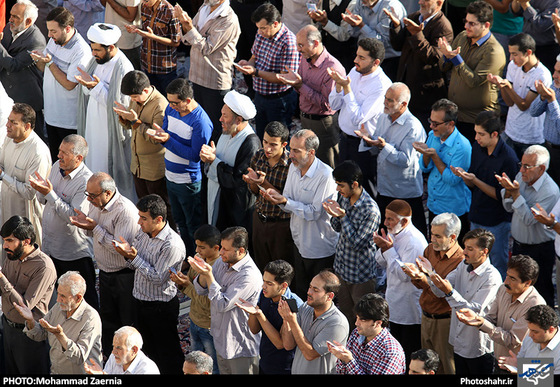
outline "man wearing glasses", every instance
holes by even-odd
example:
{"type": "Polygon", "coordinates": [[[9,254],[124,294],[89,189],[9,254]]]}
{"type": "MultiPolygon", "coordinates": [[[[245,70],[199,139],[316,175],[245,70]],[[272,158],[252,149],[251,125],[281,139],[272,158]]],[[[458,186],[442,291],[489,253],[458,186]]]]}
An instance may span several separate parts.
{"type": "Polygon", "coordinates": [[[440,64],[443,71],[451,71],[448,93],[448,98],[457,104],[459,108],[457,127],[470,141],[474,141],[474,121],[478,113],[484,110],[498,110],[498,87],[487,81],[488,74],[501,75],[505,64],[505,56],[503,48],[490,31],[493,20],[493,7],[484,1],[475,1],[466,7],[465,30],[458,34],[451,44],[444,38],[440,38],[438,45],[443,55],[440,64]]]}
{"type": "Polygon", "coordinates": [[[552,227],[544,227],[536,218],[537,214],[549,214],[560,197],[559,188],[546,171],[549,165],[550,157],[546,147],[539,145],[533,145],[526,149],[521,160],[520,169],[513,182],[505,175],[497,175],[496,177],[502,186],[501,194],[504,207],[507,211],[512,212],[512,220],[511,233],[513,240],[512,255],[523,254],[531,256],[539,265],[541,274],[535,283],[535,287],[550,306],[554,306],[554,286],[552,280],[552,275],[555,258],[554,240],[556,235],[552,227]]]}
{"type": "Polygon", "coordinates": [[[431,130],[425,143],[416,142],[412,145],[421,155],[419,161],[421,171],[428,174],[427,191],[428,195],[427,204],[429,212],[429,224],[436,215],[448,212],[453,213],[460,218],[462,225],[458,240],[462,240],[462,236],[469,229],[468,213],[471,202],[471,192],[462,179],[454,174],[451,167],[457,167],[468,171],[471,161],[472,147],[468,140],[463,136],[455,126],[458,115],[458,106],[448,99],[442,99],[434,103],[429,121],[431,130]]]}
{"type": "Polygon", "coordinates": [[[136,205],[118,191],[114,179],[105,172],[96,172],[88,180],[85,193],[90,205],[88,214],[76,209],[76,215],[69,217],[72,224],[85,230],[87,234],[93,237],[93,249],[95,260],[99,269],[99,293],[100,315],[102,322],[102,345],[104,354],[107,358],[111,353],[113,335],[116,330],[125,325],[131,325],[135,323],[134,299],[132,295],[134,280],[134,271],[124,258],[115,250],[114,241],[132,243],[140,228],[138,224],[139,215],[136,205]]]}

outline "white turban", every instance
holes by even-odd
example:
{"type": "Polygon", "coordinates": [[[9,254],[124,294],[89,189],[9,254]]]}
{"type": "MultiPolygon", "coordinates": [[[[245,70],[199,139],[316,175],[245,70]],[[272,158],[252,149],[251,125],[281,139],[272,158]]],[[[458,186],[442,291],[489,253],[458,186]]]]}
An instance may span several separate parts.
{"type": "Polygon", "coordinates": [[[120,28],[114,25],[105,23],[94,23],[89,29],[87,33],[87,37],[92,43],[96,43],[107,46],[111,45],[115,45],[121,36],[121,32],[120,28]]]}
{"type": "Polygon", "coordinates": [[[255,106],[249,97],[238,92],[233,89],[226,94],[224,98],[224,102],[233,112],[242,117],[247,121],[255,117],[256,114],[256,110],[255,106]]]}

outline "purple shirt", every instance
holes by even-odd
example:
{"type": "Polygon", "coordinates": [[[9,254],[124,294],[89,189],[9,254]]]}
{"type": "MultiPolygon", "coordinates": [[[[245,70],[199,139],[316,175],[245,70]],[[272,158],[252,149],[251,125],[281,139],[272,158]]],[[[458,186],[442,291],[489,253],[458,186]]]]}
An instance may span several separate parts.
{"type": "Polygon", "coordinates": [[[306,59],[302,55],[298,71],[303,81],[303,85],[297,90],[300,96],[299,101],[300,109],[303,113],[319,115],[331,115],[336,112],[331,107],[329,101],[329,95],[331,91],[335,86],[334,81],[327,72],[327,68],[332,67],[342,75],[346,75],[346,71],[339,61],[324,48],[323,52],[317,57],[316,62],[312,64],[306,59]]]}

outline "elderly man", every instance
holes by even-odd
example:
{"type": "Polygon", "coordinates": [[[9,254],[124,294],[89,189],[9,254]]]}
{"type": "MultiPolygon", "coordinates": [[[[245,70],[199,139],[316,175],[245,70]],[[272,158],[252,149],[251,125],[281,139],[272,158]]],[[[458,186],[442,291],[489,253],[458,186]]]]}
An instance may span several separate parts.
{"type": "Polygon", "coordinates": [[[85,371],[89,374],[129,374],[156,375],[160,374],[158,367],[151,359],[146,356],[142,350],[143,342],[142,336],[137,329],[131,326],[123,326],[116,331],[113,336],[113,349],[103,368],[97,363],[85,364],[85,371]]]}
{"type": "Polygon", "coordinates": [[[373,241],[378,248],[375,255],[376,262],[386,271],[386,296],[390,313],[389,322],[391,333],[402,344],[408,364],[411,359],[411,354],[421,347],[421,320],[422,312],[419,302],[421,290],[412,284],[410,279],[402,269],[402,264],[407,263],[414,264],[417,257],[423,254],[428,244],[424,235],[416,228],[411,219],[413,215],[411,206],[404,200],[397,199],[390,202],[385,208],[384,224],[387,231],[382,230],[373,236],[373,241]]]}
{"type": "Polygon", "coordinates": [[[224,97],[233,85],[233,75],[232,66],[237,54],[237,44],[241,31],[238,17],[230,5],[230,0],[209,0],[204,3],[192,19],[179,5],[175,5],[175,16],[179,19],[182,29],[182,42],[190,47],[190,56],[189,79],[193,85],[194,97],[207,113],[212,121],[214,128],[212,140],[217,141],[221,133],[219,126],[220,111],[224,97]]]}
{"type": "Polygon", "coordinates": [[[134,301],[132,294],[134,282],[134,272],[119,253],[115,250],[113,241],[119,241],[121,237],[128,242],[132,242],[139,229],[138,222],[138,211],[135,205],[118,191],[115,182],[110,175],[102,172],[96,172],[88,180],[85,193],[90,205],[87,213],[76,209],[76,216],[70,217],[72,224],[87,231],[88,235],[93,236],[94,257],[99,269],[99,290],[100,314],[103,325],[103,342],[104,354],[109,357],[113,333],[123,325],[133,325],[136,320],[134,301]]]}
{"type": "Polygon", "coordinates": [[[221,229],[233,226],[242,226],[251,231],[251,221],[255,198],[242,178],[247,171],[253,156],[261,146],[259,139],[248,121],[256,116],[256,109],[250,98],[234,90],[226,94],[220,120],[222,127],[222,133],[216,145],[212,142],[208,145],[203,145],[200,152],[201,160],[206,164],[205,168],[208,179],[208,222],[221,229]]]}
{"type": "Polygon", "coordinates": [[[147,355],[154,360],[162,374],[176,374],[180,373],[184,355],[181,348],[177,328],[177,324],[179,313],[179,301],[177,295],[177,288],[170,277],[171,272],[177,272],[181,270],[182,264],[186,258],[185,251],[185,245],[177,232],[171,229],[166,219],[167,209],[164,200],[156,194],[151,194],[143,197],[137,203],[140,228],[133,241],[129,242],[125,240],[115,243],[115,247],[118,253],[122,255],[126,262],[135,271],[133,293],[137,311],[137,320],[136,325],[144,340],[144,349],[147,355]]]}
{"type": "Polygon", "coordinates": [[[441,374],[455,374],[455,366],[453,352],[453,348],[449,343],[449,337],[451,318],[451,308],[446,300],[440,298],[434,294],[430,287],[430,281],[426,273],[434,272],[444,279],[463,261],[463,250],[457,238],[461,229],[461,223],[458,217],[452,213],[443,213],[436,216],[431,223],[431,242],[424,251],[423,256],[429,262],[431,267],[427,270],[425,264],[418,264],[404,263],[403,268],[415,286],[422,290],[419,301],[422,309],[421,332],[421,347],[436,350],[441,360],[441,374]]]}
{"type": "Polygon", "coordinates": [[[495,176],[502,186],[501,195],[503,206],[507,211],[512,213],[511,228],[511,235],[513,239],[512,255],[526,254],[532,257],[539,265],[541,274],[538,278],[535,287],[546,301],[548,305],[554,306],[554,287],[552,279],[552,273],[555,262],[555,250],[554,246],[555,232],[551,229],[543,226],[533,215],[542,212],[549,213],[560,198],[559,187],[546,172],[549,165],[549,154],[545,147],[538,145],[533,145],[525,150],[520,165],[520,170],[513,181],[505,174],[495,176]],[[536,208],[537,204],[541,207],[536,208]]]}
{"type": "Polygon", "coordinates": [[[101,343],[101,320],[97,311],[84,300],[84,295],[86,291],[86,284],[84,279],[78,272],[68,271],[59,278],[57,292],[57,302],[44,317],[37,321],[29,308],[22,302],[15,307],[25,320],[25,326],[24,331],[27,336],[36,341],[48,340],[50,347],[51,374],[85,374],[84,366],[87,360],[92,359],[97,362],[102,362],[101,343]]]}
{"type": "Polygon", "coordinates": [[[79,209],[87,212],[88,204],[85,193],[87,183],[92,173],[83,162],[88,150],[87,143],[84,138],[76,134],[71,134],[64,138],[59,147],[58,159],[54,164],[48,177],[36,173],[28,178],[30,183],[35,190],[39,202],[45,205],[43,216],[43,251],[51,257],[55,265],[59,277],[67,271],[78,271],[86,281],[86,292],[83,297],[93,308],[98,309],[99,305],[96,287],[96,274],[93,259],[93,245],[92,240],[85,231],[71,224],[70,216],[75,215],[74,209],[79,209]]]}
{"type": "Polygon", "coordinates": [[[43,128],[44,124],[43,113],[43,79],[42,72],[35,66],[29,52],[37,50],[42,51],[46,45],[45,38],[35,23],[38,13],[37,7],[29,0],[19,0],[10,11],[9,21],[0,37],[0,81],[9,96],[16,102],[27,103],[36,111],[38,132],[39,136],[44,139],[43,128]]]}
{"type": "Polygon", "coordinates": [[[28,338],[23,331],[25,321],[18,312],[14,304],[20,305],[25,304],[30,310],[34,318],[38,320],[47,313],[56,281],[56,270],[50,258],[42,252],[36,243],[36,233],[32,224],[26,217],[14,216],[5,222],[0,230],[0,235],[3,239],[3,249],[6,254],[6,258],[0,273],[0,285],[2,300],[3,352],[6,374],[49,374],[49,364],[48,345],[46,341],[37,342],[28,338]]]}
{"type": "Polygon", "coordinates": [[[332,169],[315,156],[318,148],[318,138],[311,130],[301,129],[295,133],[290,140],[290,158],[291,162],[283,192],[279,192],[272,188],[267,189],[262,193],[267,200],[273,204],[279,205],[284,211],[291,214],[290,227],[295,244],[294,255],[294,266],[296,271],[295,284],[295,292],[304,299],[310,280],[321,270],[325,268],[332,268],[338,239],[338,233],[334,231],[330,223],[330,216],[323,208],[323,203],[328,199],[334,199],[336,192],[336,184],[332,176],[332,169]]]}
{"type": "Polygon", "coordinates": [[[427,236],[427,227],[422,195],[424,194],[423,178],[419,163],[420,154],[413,147],[414,142],[424,142],[426,138],[426,133],[420,121],[409,111],[410,90],[406,84],[398,82],[392,84],[385,93],[383,114],[378,119],[375,134],[372,138],[362,132],[358,132],[365,144],[371,147],[371,152],[377,155],[377,202],[383,216],[385,206],[394,199],[404,199],[412,206],[412,220],[415,225],[423,234],[427,236]]]}
{"type": "Polygon", "coordinates": [[[131,199],[135,198],[132,177],[130,173],[130,133],[120,125],[118,115],[113,111],[114,101],[127,106],[130,99],[121,92],[121,82],[125,74],[133,70],[133,66],[123,53],[115,45],[121,35],[120,29],[113,25],[98,23],[91,26],[88,31],[93,57],[75,79],[80,83],[78,105],[78,133],[87,140],[90,150],[85,162],[92,171],[108,173],[114,178],[122,194],[131,199]]]}
{"type": "Polygon", "coordinates": [[[29,182],[29,177],[37,172],[42,176],[48,176],[52,164],[48,148],[35,131],[35,112],[31,106],[21,103],[15,103],[8,118],[6,137],[2,146],[2,152],[0,152],[0,180],[2,180],[1,201],[1,217],[4,222],[14,215],[22,215],[28,218],[34,226],[38,235],[38,244],[41,246],[43,205],[39,203],[34,190],[29,182]]]}
{"type": "Polygon", "coordinates": [[[300,118],[302,127],[313,130],[319,138],[318,158],[333,168],[338,164],[339,152],[338,144],[340,135],[340,130],[337,125],[338,115],[331,107],[329,101],[329,95],[336,84],[329,74],[330,69],[345,75],[345,70],[337,58],[331,55],[323,45],[320,31],[314,25],[309,25],[302,28],[296,35],[296,43],[301,56],[301,60],[297,72],[289,71],[285,74],[281,74],[277,77],[284,83],[293,87],[299,95],[300,118]]]}

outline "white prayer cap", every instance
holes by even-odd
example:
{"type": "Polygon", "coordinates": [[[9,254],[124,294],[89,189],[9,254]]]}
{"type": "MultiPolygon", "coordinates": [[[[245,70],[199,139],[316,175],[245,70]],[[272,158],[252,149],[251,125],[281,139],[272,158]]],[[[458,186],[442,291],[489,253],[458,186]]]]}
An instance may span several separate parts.
{"type": "Polygon", "coordinates": [[[107,46],[111,45],[115,45],[121,36],[121,32],[120,28],[114,25],[105,23],[94,23],[89,29],[87,33],[87,37],[92,43],[96,43],[107,46]]]}
{"type": "Polygon", "coordinates": [[[241,94],[235,90],[231,90],[226,94],[224,98],[224,102],[233,112],[247,120],[254,118],[256,114],[256,110],[255,106],[252,101],[248,96],[241,94]]]}

